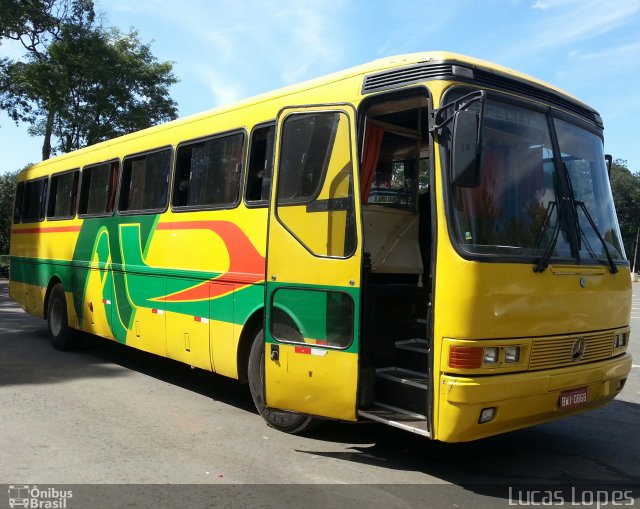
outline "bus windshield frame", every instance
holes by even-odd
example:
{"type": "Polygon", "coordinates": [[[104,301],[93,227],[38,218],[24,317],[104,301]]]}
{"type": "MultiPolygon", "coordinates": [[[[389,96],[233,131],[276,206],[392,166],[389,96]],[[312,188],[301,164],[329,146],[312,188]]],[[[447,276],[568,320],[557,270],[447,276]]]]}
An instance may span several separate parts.
{"type": "MultiPolygon", "coordinates": [[[[479,186],[464,187],[453,184],[451,174],[452,123],[445,125],[439,135],[449,235],[454,248],[464,258],[473,260],[524,263],[538,263],[547,256],[555,264],[576,264],[609,265],[607,250],[616,265],[627,264],[604,159],[602,130],[568,113],[527,100],[488,90],[485,105],[473,104],[468,109],[482,115],[482,142],[479,166],[479,186]]],[[[477,89],[466,86],[454,86],[445,92],[441,104],[447,104],[477,89]]]]}

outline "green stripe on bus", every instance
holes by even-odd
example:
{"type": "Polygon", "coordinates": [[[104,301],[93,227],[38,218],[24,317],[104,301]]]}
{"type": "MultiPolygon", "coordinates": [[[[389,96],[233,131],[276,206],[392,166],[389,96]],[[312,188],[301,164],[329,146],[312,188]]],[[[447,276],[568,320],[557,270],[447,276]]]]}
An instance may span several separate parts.
{"type": "MultiPolygon", "coordinates": [[[[340,350],[354,353],[358,351],[360,305],[360,288],[344,287],[280,282],[282,283],[269,283],[267,295],[268,309],[267,327],[272,327],[274,309],[284,312],[295,324],[304,337],[324,341],[331,345],[341,344],[347,337],[348,345],[340,350]],[[349,317],[345,317],[342,313],[352,305],[353,314],[349,317]]],[[[277,343],[270,332],[265,335],[267,343],[277,343]]]]}

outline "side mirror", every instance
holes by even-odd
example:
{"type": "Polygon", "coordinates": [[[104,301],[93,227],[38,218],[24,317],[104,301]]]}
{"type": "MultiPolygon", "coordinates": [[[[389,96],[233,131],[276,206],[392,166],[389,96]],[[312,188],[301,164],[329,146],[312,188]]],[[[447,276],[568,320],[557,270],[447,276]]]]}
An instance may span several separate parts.
{"type": "Polygon", "coordinates": [[[603,157],[605,157],[606,165],[609,178],[610,178],[613,160],[612,155],[608,154],[607,154],[603,157]]]}
{"type": "Polygon", "coordinates": [[[452,158],[451,162],[452,180],[453,186],[473,188],[480,186],[480,178],[481,128],[481,119],[480,114],[471,111],[463,110],[455,113],[453,121],[452,148],[452,158]]]}

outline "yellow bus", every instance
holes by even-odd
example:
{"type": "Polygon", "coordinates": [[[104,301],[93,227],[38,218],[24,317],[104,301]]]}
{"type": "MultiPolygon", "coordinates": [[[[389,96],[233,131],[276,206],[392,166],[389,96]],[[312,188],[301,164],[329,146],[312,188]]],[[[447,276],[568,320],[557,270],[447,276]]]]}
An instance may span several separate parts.
{"type": "Polygon", "coordinates": [[[605,404],[621,391],[629,373],[630,275],[615,214],[603,150],[603,120],[592,108],[553,86],[491,63],[451,53],[433,52],[387,58],[221,108],[114,139],[34,165],[19,175],[11,240],[10,294],[28,313],[45,318],[54,347],[65,350],[75,346],[77,329],[248,383],[258,411],[272,428],[299,433],[319,418],[378,421],[445,442],[468,441],[567,416],[605,404]]]}

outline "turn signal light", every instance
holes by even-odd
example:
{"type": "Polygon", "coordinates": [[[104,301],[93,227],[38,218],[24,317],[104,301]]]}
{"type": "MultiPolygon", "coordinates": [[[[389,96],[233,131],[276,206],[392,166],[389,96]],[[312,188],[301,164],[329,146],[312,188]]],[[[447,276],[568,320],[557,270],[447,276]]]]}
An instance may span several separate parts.
{"type": "Polygon", "coordinates": [[[482,365],[484,351],[483,347],[452,346],[450,349],[449,362],[449,366],[453,368],[460,368],[464,369],[475,368],[480,368],[482,365]]]}

